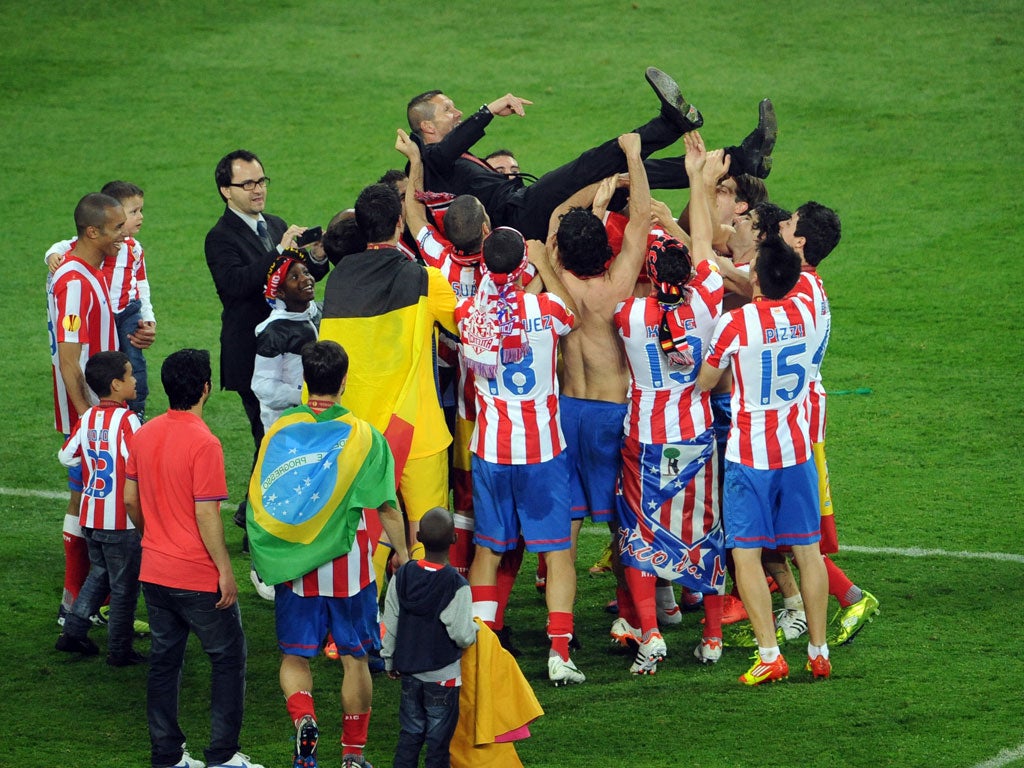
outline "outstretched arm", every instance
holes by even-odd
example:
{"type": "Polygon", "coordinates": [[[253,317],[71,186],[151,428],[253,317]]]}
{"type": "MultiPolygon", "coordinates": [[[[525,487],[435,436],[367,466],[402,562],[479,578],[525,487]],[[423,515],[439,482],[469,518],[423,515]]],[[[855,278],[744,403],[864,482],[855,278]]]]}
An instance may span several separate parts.
{"type": "Polygon", "coordinates": [[[697,130],[684,135],[686,147],[685,165],[690,181],[690,219],[691,251],[695,267],[700,261],[713,260],[715,255],[712,249],[712,216],[707,195],[707,186],[702,182],[708,154],[701,136],[697,130]]]}
{"type": "Polygon", "coordinates": [[[632,133],[620,136],[618,140],[620,147],[626,155],[630,186],[629,203],[629,221],[625,229],[621,251],[608,270],[609,278],[621,298],[626,298],[631,294],[646,256],[648,235],[650,231],[651,217],[651,199],[647,176],[640,153],[641,145],[639,134],[632,133]]]}
{"type": "Polygon", "coordinates": [[[423,192],[424,182],[423,164],[418,146],[405,131],[398,128],[395,149],[407,157],[409,163],[408,180],[405,197],[405,212],[406,220],[414,237],[429,223],[422,203],[416,199],[416,192],[423,192]]]}

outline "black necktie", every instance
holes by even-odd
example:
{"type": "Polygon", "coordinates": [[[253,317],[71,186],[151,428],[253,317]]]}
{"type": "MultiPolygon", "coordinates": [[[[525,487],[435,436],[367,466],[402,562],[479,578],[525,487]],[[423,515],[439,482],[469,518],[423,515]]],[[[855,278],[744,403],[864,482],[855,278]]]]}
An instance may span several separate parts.
{"type": "Polygon", "coordinates": [[[257,233],[265,248],[269,251],[274,249],[274,246],[269,236],[267,225],[264,220],[259,220],[257,223],[257,233]]]}

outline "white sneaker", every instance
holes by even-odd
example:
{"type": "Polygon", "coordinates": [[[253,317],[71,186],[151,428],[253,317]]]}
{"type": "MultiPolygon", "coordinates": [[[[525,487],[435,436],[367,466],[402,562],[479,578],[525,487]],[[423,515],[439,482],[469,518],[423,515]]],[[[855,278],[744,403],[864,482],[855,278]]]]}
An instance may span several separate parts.
{"type": "Polygon", "coordinates": [[[631,626],[624,618],[616,618],[611,627],[610,634],[613,644],[617,643],[624,646],[631,642],[640,645],[642,638],[642,633],[638,628],[631,626]]]}
{"type": "Polygon", "coordinates": [[[652,631],[648,639],[640,644],[634,661],[630,669],[631,673],[637,675],[654,675],[657,670],[657,664],[667,656],[667,646],[662,636],[658,633],[652,631]]]}
{"type": "Polygon", "coordinates": [[[721,638],[703,638],[701,642],[696,647],[693,652],[698,661],[704,664],[715,664],[722,657],[723,644],[721,638]]]}
{"type": "Polygon", "coordinates": [[[208,768],[264,768],[264,766],[253,762],[250,757],[237,751],[234,756],[228,761],[214,766],[212,765],[208,768]]]}
{"type": "Polygon", "coordinates": [[[250,568],[250,579],[260,597],[272,603],[275,599],[275,588],[265,583],[259,576],[254,567],[250,568]]]}
{"type": "Polygon", "coordinates": [[[584,674],[578,670],[571,659],[564,660],[556,653],[548,656],[548,668],[549,678],[555,686],[583,683],[586,679],[584,674]]]}
{"type": "Polygon", "coordinates": [[[185,751],[180,761],[175,764],[171,768],[205,768],[205,763],[202,762],[191,757],[187,751],[185,751]]]}
{"type": "Polygon", "coordinates": [[[777,640],[781,643],[794,641],[806,633],[808,629],[805,611],[784,608],[776,612],[775,619],[777,640]]]}
{"type": "Polygon", "coordinates": [[[658,607],[656,613],[659,626],[672,625],[676,625],[682,623],[682,616],[683,612],[680,606],[677,604],[668,608],[658,607]]]}

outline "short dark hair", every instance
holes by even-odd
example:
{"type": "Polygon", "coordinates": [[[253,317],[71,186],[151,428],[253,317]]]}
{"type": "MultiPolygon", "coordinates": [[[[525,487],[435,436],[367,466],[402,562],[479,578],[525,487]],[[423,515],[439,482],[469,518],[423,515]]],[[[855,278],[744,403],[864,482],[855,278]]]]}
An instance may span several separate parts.
{"type": "Polygon", "coordinates": [[[378,179],[377,183],[390,185],[398,191],[398,183],[407,180],[408,178],[407,174],[403,171],[398,169],[389,169],[378,179]]]}
{"type": "Polygon", "coordinates": [[[586,208],[573,207],[561,217],[556,236],[560,261],[564,267],[578,277],[591,277],[603,274],[607,270],[606,266],[613,254],[608,239],[607,232],[602,221],[586,208]]]}
{"type": "Polygon", "coordinates": [[[521,264],[525,251],[525,241],[522,234],[513,228],[501,227],[492,231],[483,242],[482,247],[483,257],[486,267],[490,272],[498,274],[507,274],[514,271],[521,264]]]}
{"type": "Polygon", "coordinates": [[[93,355],[87,360],[84,373],[87,384],[94,393],[101,398],[109,397],[113,381],[123,379],[126,373],[129,359],[122,351],[102,351],[93,355]]]}
{"type": "Polygon", "coordinates": [[[773,203],[763,202],[752,207],[751,212],[757,214],[757,220],[754,225],[754,229],[761,239],[779,234],[779,224],[783,221],[790,220],[792,213],[773,203]]]}
{"type": "MultiPolygon", "coordinates": [[[[665,283],[678,287],[684,286],[690,279],[692,275],[692,265],[689,251],[685,244],[673,239],[656,251],[653,268],[656,270],[658,282],[665,283]]],[[[647,272],[650,273],[650,266],[647,272]]]]}
{"type": "Polygon", "coordinates": [[[443,507],[434,507],[426,512],[420,521],[420,525],[417,535],[418,541],[423,544],[425,549],[431,553],[447,553],[452,541],[455,531],[454,520],[451,512],[443,507]]]}
{"type": "Polygon", "coordinates": [[[374,184],[364,188],[357,199],[355,206],[355,218],[368,243],[387,241],[393,238],[402,212],[401,201],[395,188],[384,184],[374,184]]]}
{"type": "Polygon", "coordinates": [[[487,155],[483,158],[485,162],[490,160],[495,157],[504,156],[515,158],[515,153],[508,149],[502,148],[493,151],[487,155]]]}
{"type": "Polygon", "coordinates": [[[165,359],[161,369],[161,381],[168,398],[170,410],[186,411],[201,402],[205,387],[211,384],[212,375],[209,350],[186,348],[174,352],[165,359]]]}
{"type": "Polygon", "coordinates": [[[442,94],[442,90],[431,90],[421,93],[410,100],[407,106],[407,118],[410,129],[415,133],[419,134],[419,123],[424,120],[432,120],[436,110],[436,106],[429,101],[438,95],[442,94]]]}
{"type": "Polygon", "coordinates": [[[483,226],[486,219],[486,212],[481,202],[475,197],[471,195],[460,195],[451,201],[444,218],[444,227],[445,235],[455,248],[465,254],[472,254],[477,253],[481,250],[483,238],[483,226]]]}
{"type": "Polygon", "coordinates": [[[326,255],[333,265],[337,265],[343,257],[366,250],[367,240],[360,230],[355,218],[354,211],[348,210],[342,212],[332,220],[324,234],[322,241],[322,246],[326,255]]]}
{"type": "Polygon", "coordinates": [[[108,210],[112,208],[122,208],[121,204],[117,199],[102,193],[91,193],[84,196],[77,204],[74,213],[74,218],[78,237],[83,237],[88,226],[102,227],[106,222],[108,210]]]}
{"type": "Polygon", "coordinates": [[[731,176],[736,184],[735,200],[747,203],[749,209],[761,203],[766,202],[769,198],[766,186],[763,180],[750,174],[740,174],[731,176]]]}
{"type": "Polygon", "coordinates": [[[310,395],[335,395],[341,390],[342,382],[347,374],[349,361],[346,351],[336,342],[324,340],[306,344],[301,351],[303,374],[310,395]]]}
{"type": "Polygon", "coordinates": [[[761,292],[768,299],[776,300],[784,298],[796,284],[801,272],[801,261],[798,254],[778,236],[771,236],[758,244],[758,255],[754,266],[761,292]]]}
{"type": "Polygon", "coordinates": [[[841,225],[837,212],[815,201],[809,201],[797,209],[798,218],[794,235],[805,238],[803,253],[805,261],[810,265],[815,267],[828,256],[841,239],[841,225]]]}
{"type": "Polygon", "coordinates": [[[224,156],[218,163],[215,170],[215,180],[218,192],[222,199],[226,202],[227,198],[219,191],[221,187],[229,186],[232,181],[232,165],[235,160],[241,160],[247,162],[254,162],[259,163],[262,169],[263,165],[257,155],[249,151],[242,149],[238,149],[224,156]]]}
{"type": "Polygon", "coordinates": [[[144,192],[140,187],[130,182],[115,180],[107,183],[102,187],[101,192],[114,198],[123,203],[127,199],[133,197],[144,197],[144,192]]]}

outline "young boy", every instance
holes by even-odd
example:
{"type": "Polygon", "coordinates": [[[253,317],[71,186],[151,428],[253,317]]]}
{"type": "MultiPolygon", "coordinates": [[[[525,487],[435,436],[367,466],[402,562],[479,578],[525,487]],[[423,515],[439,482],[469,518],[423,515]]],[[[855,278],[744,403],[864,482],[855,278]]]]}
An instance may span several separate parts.
{"type": "MultiPolygon", "coordinates": [[[[146,362],[142,350],[150,346],[155,338],[156,323],[152,305],[142,246],[134,238],[143,223],[143,190],[135,184],[123,181],[110,181],[100,191],[121,202],[127,217],[123,230],[126,237],[116,256],[105,258],[102,267],[112,303],[120,348],[131,361],[136,381],[136,395],[127,403],[141,419],[145,419],[145,405],[148,394],[148,383],[146,362]]],[[[46,252],[45,260],[52,274],[62,262],[66,255],[76,247],[78,237],[54,243],[46,252]]]]}
{"type": "Polygon", "coordinates": [[[471,591],[468,582],[447,561],[448,552],[456,537],[453,517],[447,510],[434,507],[423,516],[417,536],[426,549],[424,559],[407,563],[398,570],[387,592],[383,617],[385,631],[381,653],[390,677],[402,679],[402,695],[399,713],[400,731],[393,764],[394,768],[416,768],[424,741],[427,746],[425,765],[429,768],[446,768],[450,765],[449,745],[459,717],[462,650],[475,643],[477,627],[473,620],[471,591]]]}
{"type": "Polygon", "coordinates": [[[83,479],[80,522],[87,544],[92,568],[66,619],[55,647],[59,651],[96,655],[99,647],[86,636],[93,616],[109,592],[110,608],[108,624],[108,664],[117,667],[144,663],[147,659],[132,648],[133,625],[139,590],[139,573],[141,550],[139,535],[126,513],[123,495],[126,463],[133,435],[141,425],[139,418],[125,404],[136,396],[137,388],[131,362],[123,352],[103,351],[92,356],[86,364],[85,375],[88,385],[100,398],[100,403],[87,409],[57,457],[66,466],[82,465],[83,479]]]}
{"type": "Polygon", "coordinates": [[[303,385],[301,351],[306,344],[317,341],[321,309],[314,300],[316,282],[305,265],[305,255],[298,251],[289,249],[275,259],[268,273],[265,295],[272,309],[270,316],[256,327],[257,347],[251,388],[260,401],[263,426],[267,431],[284,409],[300,405],[303,385]]]}

